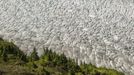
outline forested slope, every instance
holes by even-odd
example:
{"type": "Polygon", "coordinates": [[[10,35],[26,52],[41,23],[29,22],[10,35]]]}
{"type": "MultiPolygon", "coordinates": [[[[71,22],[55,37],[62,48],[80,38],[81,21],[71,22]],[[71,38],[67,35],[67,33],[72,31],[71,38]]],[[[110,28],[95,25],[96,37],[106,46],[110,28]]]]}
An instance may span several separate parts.
{"type": "Polygon", "coordinates": [[[39,57],[36,51],[36,48],[34,48],[32,53],[28,56],[21,51],[20,51],[18,47],[11,42],[4,41],[3,39],[0,39],[0,75],[124,75],[124,74],[115,70],[111,69],[107,69],[103,67],[97,68],[96,66],[89,64],[81,63],[79,66],[78,63],[74,62],[74,60],[66,57],[64,54],[60,54],[60,55],[53,52],[47,48],[44,48],[44,53],[43,55],[39,57]]]}

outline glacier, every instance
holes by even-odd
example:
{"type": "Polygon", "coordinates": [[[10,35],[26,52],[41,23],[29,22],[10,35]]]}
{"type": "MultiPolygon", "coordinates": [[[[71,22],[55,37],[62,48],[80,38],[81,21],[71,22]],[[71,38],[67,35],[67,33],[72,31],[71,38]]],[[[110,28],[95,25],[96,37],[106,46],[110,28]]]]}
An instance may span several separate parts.
{"type": "Polygon", "coordinates": [[[123,72],[127,75],[134,75],[134,0],[0,0],[0,37],[13,42],[21,49],[25,52],[31,52],[34,46],[38,49],[38,53],[40,54],[42,53],[42,49],[43,47],[47,47],[58,53],[63,53],[68,57],[70,57],[76,59],[76,62],[81,63],[79,62],[91,63],[99,67],[101,66],[118,70],[119,71],[123,72]]]}

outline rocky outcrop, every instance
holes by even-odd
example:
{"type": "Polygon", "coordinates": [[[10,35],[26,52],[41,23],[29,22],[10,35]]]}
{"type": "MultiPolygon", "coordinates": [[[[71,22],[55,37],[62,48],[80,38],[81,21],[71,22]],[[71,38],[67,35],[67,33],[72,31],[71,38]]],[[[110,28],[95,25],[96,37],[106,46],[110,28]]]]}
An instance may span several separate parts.
{"type": "MultiPolygon", "coordinates": [[[[72,58],[76,58],[78,62],[82,61],[87,63],[91,63],[96,65],[99,66],[104,66],[110,68],[116,69],[123,72],[127,75],[134,75],[134,1],[132,0],[0,0],[0,37],[2,37],[5,39],[9,39],[15,42],[21,49],[25,51],[31,51],[35,45],[38,49],[42,49],[43,46],[48,47],[52,49],[57,52],[61,53],[64,52],[67,56],[72,58]]],[[[43,53],[39,51],[40,54],[43,53]]]]}

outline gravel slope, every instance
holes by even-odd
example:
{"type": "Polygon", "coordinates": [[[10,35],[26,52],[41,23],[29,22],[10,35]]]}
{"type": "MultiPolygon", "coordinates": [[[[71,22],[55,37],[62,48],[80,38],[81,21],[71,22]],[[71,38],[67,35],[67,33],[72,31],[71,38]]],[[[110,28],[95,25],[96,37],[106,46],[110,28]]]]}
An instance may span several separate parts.
{"type": "MultiPolygon", "coordinates": [[[[0,0],[0,37],[2,37],[5,39],[9,39],[15,42],[22,50],[27,51],[31,50],[35,46],[39,49],[41,49],[43,46],[48,47],[52,49],[57,52],[61,53],[64,52],[67,56],[72,58],[76,58],[78,62],[83,61],[83,62],[95,64],[97,66],[104,66],[106,67],[115,69],[123,72],[127,75],[134,75],[134,0],[0,0]]],[[[39,52],[40,55],[42,53],[41,50],[39,52]]]]}

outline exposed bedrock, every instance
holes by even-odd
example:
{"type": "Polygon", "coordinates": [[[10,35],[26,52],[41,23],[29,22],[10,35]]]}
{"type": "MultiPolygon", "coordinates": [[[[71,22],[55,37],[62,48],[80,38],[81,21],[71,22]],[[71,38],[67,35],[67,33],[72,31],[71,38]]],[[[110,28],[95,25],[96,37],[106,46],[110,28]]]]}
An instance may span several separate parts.
{"type": "MultiPolygon", "coordinates": [[[[62,53],[64,52],[67,56],[72,58],[76,58],[78,62],[82,61],[87,63],[91,63],[97,66],[104,66],[106,67],[115,69],[123,72],[127,75],[134,75],[134,0],[0,0],[0,37],[2,37],[5,39],[9,39],[14,41],[16,45],[18,45],[22,50],[27,51],[32,50],[34,46],[38,48],[40,50],[43,46],[48,47],[57,52],[62,53]]],[[[42,54],[41,50],[38,52],[42,54]]]]}

